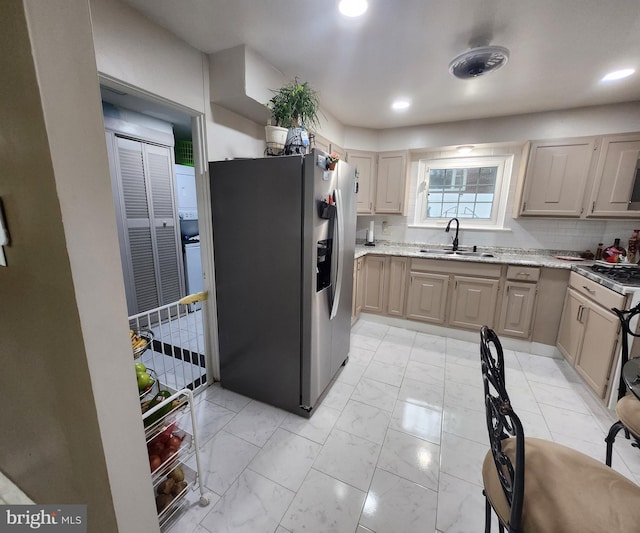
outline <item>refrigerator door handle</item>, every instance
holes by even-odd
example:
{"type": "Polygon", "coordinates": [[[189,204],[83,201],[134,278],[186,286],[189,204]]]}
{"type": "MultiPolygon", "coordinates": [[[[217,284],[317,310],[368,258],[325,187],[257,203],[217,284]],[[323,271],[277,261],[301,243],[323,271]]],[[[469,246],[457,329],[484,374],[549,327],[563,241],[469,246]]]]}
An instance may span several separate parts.
{"type": "Polygon", "coordinates": [[[330,316],[330,320],[334,318],[337,314],[340,301],[341,288],[344,268],[342,254],[343,256],[344,223],[342,210],[343,204],[342,205],[341,191],[337,189],[333,191],[337,209],[336,211],[337,233],[336,239],[337,241],[337,272],[335,282],[335,291],[330,316]]]}

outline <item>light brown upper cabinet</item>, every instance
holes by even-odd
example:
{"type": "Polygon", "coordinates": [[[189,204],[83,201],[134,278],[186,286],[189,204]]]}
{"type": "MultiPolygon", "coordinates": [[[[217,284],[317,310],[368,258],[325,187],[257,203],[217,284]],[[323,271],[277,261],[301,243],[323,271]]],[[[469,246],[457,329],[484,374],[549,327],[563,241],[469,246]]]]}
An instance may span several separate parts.
{"type": "Polygon", "coordinates": [[[323,137],[317,134],[314,134],[314,147],[327,153],[331,153],[331,146],[330,141],[323,137]]]}
{"type": "Polygon", "coordinates": [[[346,151],[341,147],[322,136],[318,134],[314,134],[314,143],[313,147],[317,148],[327,153],[337,153],[340,159],[341,160],[346,161],[346,151]]]}
{"type": "Polygon", "coordinates": [[[348,163],[356,168],[358,181],[357,206],[357,214],[374,214],[374,209],[375,187],[377,164],[376,158],[378,154],[371,152],[349,151],[347,155],[347,159],[348,163]]]}
{"type": "Polygon", "coordinates": [[[595,174],[594,184],[591,196],[588,216],[612,217],[629,216],[633,213],[637,216],[640,206],[640,134],[607,136],[603,138],[595,174]]]}
{"type": "Polygon", "coordinates": [[[404,151],[375,153],[374,152],[348,151],[347,156],[347,161],[357,168],[359,188],[357,203],[357,214],[405,214],[407,191],[407,169],[408,153],[404,151]]]}
{"type": "Polygon", "coordinates": [[[578,218],[637,218],[640,214],[640,133],[622,134],[539,141],[532,141],[517,215],[578,218]]]}
{"type": "Polygon", "coordinates": [[[339,155],[340,160],[346,161],[347,153],[346,155],[346,150],[334,143],[330,143],[330,149],[327,151],[330,153],[335,153],[339,155]]]}
{"type": "Polygon", "coordinates": [[[387,214],[402,214],[404,211],[406,191],[407,191],[406,182],[407,157],[406,152],[387,152],[378,154],[378,168],[377,170],[375,212],[387,214]]]}
{"type": "Polygon", "coordinates": [[[520,206],[520,216],[547,216],[580,217],[584,210],[583,204],[592,156],[596,148],[596,138],[561,139],[550,141],[536,141],[531,143],[522,199],[520,206]]]}

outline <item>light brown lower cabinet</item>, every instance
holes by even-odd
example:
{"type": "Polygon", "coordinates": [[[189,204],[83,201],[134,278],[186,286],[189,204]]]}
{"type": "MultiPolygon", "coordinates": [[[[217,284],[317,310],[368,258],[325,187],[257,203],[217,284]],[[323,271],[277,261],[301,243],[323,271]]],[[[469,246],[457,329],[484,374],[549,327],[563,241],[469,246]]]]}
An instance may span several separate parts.
{"type": "Polygon", "coordinates": [[[479,329],[484,325],[493,328],[496,305],[499,286],[499,279],[485,279],[461,276],[454,276],[454,286],[452,298],[452,306],[449,321],[449,325],[470,329],[479,329]]]}
{"type": "Polygon", "coordinates": [[[449,275],[418,272],[411,272],[408,290],[407,305],[407,318],[438,324],[444,324],[446,320],[446,307],[449,285],[449,275]]]}
{"type": "Polygon", "coordinates": [[[366,312],[406,318],[412,320],[476,331],[483,325],[489,325],[501,335],[555,344],[563,297],[570,274],[562,269],[563,276],[555,276],[556,269],[514,265],[504,265],[396,256],[366,255],[362,260],[359,276],[354,272],[355,283],[359,288],[354,291],[354,317],[362,310],[366,312]],[[538,301],[537,294],[541,287],[549,303],[547,307],[538,301]],[[548,281],[548,271],[553,271],[548,281]],[[538,316],[541,312],[546,316],[538,316]]]}
{"type": "Polygon", "coordinates": [[[534,283],[528,283],[512,281],[507,281],[505,285],[499,321],[498,331],[502,334],[514,337],[525,338],[529,338],[531,332],[532,322],[535,304],[537,285],[534,283]]]}
{"type": "Polygon", "coordinates": [[[607,391],[613,361],[617,346],[617,342],[620,323],[615,314],[578,293],[573,289],[569,289],[567,295],[560,328],[557,347],[569,362],[573,363],[577,371],[600,398],[604,398],[607,391]]]}
{"type": "Polygon", "coordinates": [[[360,314],[362,310],[363,291],[364,283],[364,272],[363,272],[365,257],[361,257],[354,260],[353,285],[352,310],[352,320],[357,318],[360,314]]]}
{"type": "Polygon", "coordinates": [[[363,295],[361,309],[367,312],[405,317],[405,305],[406,283],[408,267],[408,258],[397,256],[384,256],[368,255],[364,259],[362,287],[363,295]]]}
{"type": "Polygon", "coordinates": [[[385,311],[384,299],[384,295],[386,268],[386,256],[367,255],[364,266],[364,289],[362,311],[381,314],[385,311]]]}
{"type": "Polygon", "coordinates": [[[387,315],[404,317],[405,313],[405,304],[406,284],[408,265],[408,259],[403,257],[392,256],[387,258],[388,263],[387,267],[388,271],[385,290],[386,294],[386,313],[387,315]]]}
{"type": "Polygon", "coordinates": [[[615,307],[623,310],[627,298],[572,271],[570,278],[570,286],[566,294],[561,323],[558,335],[557,347],[566,359],[573,364],[576,370],[599,397],[604,398],[608,391],[613,364],[617,351],[620,323],[617,317],[610,309],[615,307]]]}

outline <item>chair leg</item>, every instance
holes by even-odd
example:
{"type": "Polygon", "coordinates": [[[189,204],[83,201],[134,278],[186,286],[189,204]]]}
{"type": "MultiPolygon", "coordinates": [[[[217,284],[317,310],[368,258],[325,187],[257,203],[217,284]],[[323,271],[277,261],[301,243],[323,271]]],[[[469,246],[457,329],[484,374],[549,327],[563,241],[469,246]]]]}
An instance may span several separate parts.
{"type": "Polygon", "coordinates": [[[608,434],[604,441],[607,443],[606,456],[606,462],[607,466],[611,467],[612,461],[613,444],[615,440],[617,433],[621,430],[626,428],[622,422],[618,421],[612,425],[608,434]]]}
{"type": "Polygon", "coordinates": [[[492,509],[485,491],[483,489],[483,493],[485,496],[485,533],[490,533],[491,531],[491,517],[492,509]]]}

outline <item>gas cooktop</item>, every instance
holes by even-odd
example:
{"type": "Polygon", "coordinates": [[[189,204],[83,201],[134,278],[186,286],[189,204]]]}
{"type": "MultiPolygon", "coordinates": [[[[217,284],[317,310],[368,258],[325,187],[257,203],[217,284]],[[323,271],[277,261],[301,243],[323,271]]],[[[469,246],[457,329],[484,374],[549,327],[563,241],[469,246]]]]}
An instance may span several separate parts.
{"type": "Polygon", "coordinates": [[[592,265],[591,269],[603,277],[623,285],[634,286],[640,286],[640,266],[635,264],[612,264],[598,261],[592,265]]]}

